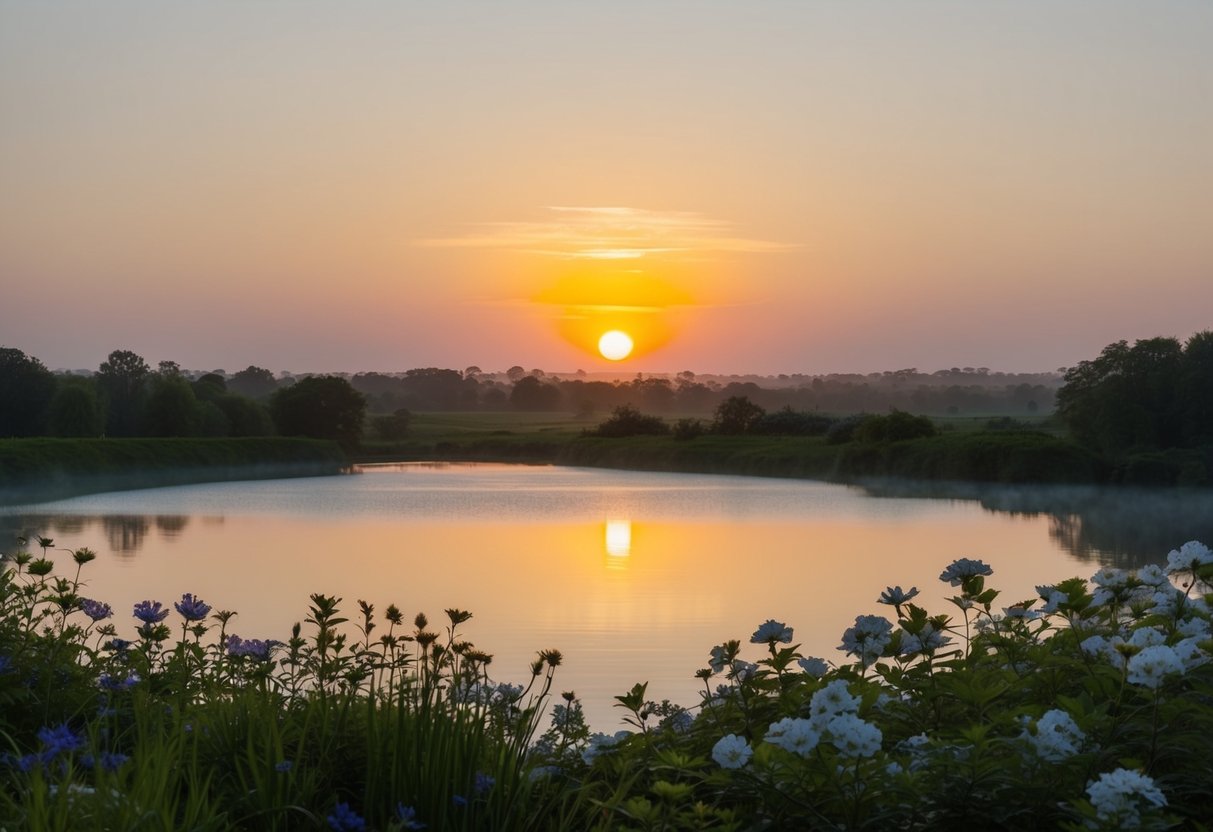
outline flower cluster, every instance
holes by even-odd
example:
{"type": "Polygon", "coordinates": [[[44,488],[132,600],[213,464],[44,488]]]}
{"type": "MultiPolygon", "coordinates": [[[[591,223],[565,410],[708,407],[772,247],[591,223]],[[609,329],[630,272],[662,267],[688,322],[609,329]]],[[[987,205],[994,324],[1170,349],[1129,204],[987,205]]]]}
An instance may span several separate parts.
{"type": "Polygon", "coordinates": [[[980,560],[965,558],[961,558],[954,561],[940,574],[939,579],[953,586],[959,586],[967,579],[975,577],[993,575],[992,568],[980,560]]]}
{"type": "Polygon", "coordinates": [[[856,617],[854,625],[843,632],[842,644],[838,649],[845,651],[849,655],[854,655],[858,657],[863,667],[867,667],[884,653],[892,638],[892,623],[880,616],[862,615],[856,617]]]}
{"type": "Polygon", "coordinates": [[[1102,774],[1097,781],[1090,784],[1086,791],[1099,819],[1123,829],[1136,828],[1140,825],[1140,813],[1142,809],[1159,808],[1167,805],[1167,799],[1151,778],[1136,771],[1119,768],[1114,771],[1102,774]]]}
{"type": "Polygon", "coordinates": [[[247,657],[261,662],[269,661],[273,648],[280,643],[274,640],[248,639],[243,639],[233,633],[227,637],[225,647],[228,654],[233,657],[247,657]]]}
{"type": "Polygon", "coordinates": [[[110,618],[113,614],[112,609],[109,604],[86,598],[79,600],[79,608],[90,619],[95,622],[110,618]]]}
{"type": "Polygon", "coordinates": [[[744,767],[753,755],[753,751],[748,742],[742,737],[736,734],[730,734],[721,738],[714,746],[712,750],[712,756],[714,761],[723,768],[730,769],[736,769],[744,767]]]}
{"type": "Polygon", "coordinates": [[[1033,731],[1026,727],[1021,737],[1027,741],[1041,759],[1051,762],[1060,762],[1078,753],[1085,739],[1085,735],[1074,721],[1067,711],[1059,709],[1053,709],[1048,711],[1032,725],[1033,731]]]}
{"type": "Polygon", "coordinates": [[[169,614],[169,610],[163,607],[159,601],[154,602],[145,600],[134,605],[133,616],[148,625],[156,624],[164,621],[169,614]]]}

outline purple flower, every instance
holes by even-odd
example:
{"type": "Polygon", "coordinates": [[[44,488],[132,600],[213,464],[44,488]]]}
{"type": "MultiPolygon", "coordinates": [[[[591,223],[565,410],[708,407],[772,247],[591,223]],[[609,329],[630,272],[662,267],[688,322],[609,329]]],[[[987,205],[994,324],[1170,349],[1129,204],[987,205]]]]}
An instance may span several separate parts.
{"type": "Polygon", "coordinates": [[[452,801],[454,806],[459,808],[466,807],[468,803],[468,801],[466,797],[457,794],[452,796],[452,801]]]}
{"type": "Polygon", "coordinates": [[[84,598],[80,600],[79,605],[80,610],[93,621],[99,621],[112,617],[112,608],[108,604],[91,599],[84,598]]]}
{"type": "Polygon", "coordinates": [[[483,773],[477,772],[475,776],[474,787],[474,791],[475,795],[480,796],[489,791],[495,784],[495,778],[489,775],[483,773]]]}
{"type": "Polygon", "coordinates": [[[272,648],[279,643],[273,640],[243,639],[233,634],[228,636],[225,646],[229,655],[235,657],[249,657],[259,661],[266,661],[270,659],[272,648]]]}
{"type": "Polygon", "coordinates": [[[414,808],[398,803],[397,810],[397,819],[401,822],[403,830],[420,830],[426,828],[426,824],[420,822],[416,820],[416,813],[414,808]]]}
{"type": "Polygon", "coordinates": [[[149,625],[161,622],[168,616],[169,610],[163,608],[160,602],[154,602],[145,600],[134,605],[133,616],[149,625]]]}
{"type": "Polygon", "coordinates": [[[115,772],[124,764],[129,761],[130,757],[124,754],[107,752],[103,752],[100,756],[96,758],[90,754],[81,758],[82,765],[86,767],[91,767],[100,766],[104,771],[111,772],[115,772]]]}
{"type": "Polygon", "coordinates": [[[53,728],[43,727],[37,732],[37,736],[44,746],[45,753],[53,757],[61,753],[69,753],[83,746],[85,741],[82,736],[76,734],[64,723],[53,728]]]}
{"type": "Polygon", "coordinates": [[[181,600],[173,605],[186,621],[200,621],[210,615],[211,605],[206,603],[200,598],[196,598],[188,592],[181,596],[181,600]]]}
{"type": "Polygon", "coordinates": [[[365,820],[352,810],[347,803],[337,803],[331,814],[326,817],[329,827],[336,832],[364,832],[366,825],[365,820]]]}
{"type": "Polygon", "coordinates": [[[129,690],[140,681],[139,677],[136,673],[131,672],[124,678],[120,678],[107,674],[102,674],[98,681],[99,686],[104,690],[112,692],[120,692],[129,690]]]}
{"type": "Polygon", "coordinates": [[[130,641],[118,638],[113,638],[105,645],[106,649],[110,649],[119,652],[127,650],[132,644],[130,641]]]}

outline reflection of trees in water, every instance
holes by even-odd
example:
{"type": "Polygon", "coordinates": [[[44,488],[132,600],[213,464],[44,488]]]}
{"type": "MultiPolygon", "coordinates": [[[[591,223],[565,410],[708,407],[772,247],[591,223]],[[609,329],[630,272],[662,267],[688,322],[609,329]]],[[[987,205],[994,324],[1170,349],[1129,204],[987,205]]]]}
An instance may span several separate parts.
{"type": "Polygon", "coordinates": [[[105,533],[111,549],[116,553],[122,555],[132,555],[141,547],[151,525],[149,516],[127,515],[125,516],[106,516],[101,518],[105,533]]]}
{"type": "Polygon", "coordinates": [[[185,529],[189,522],[189,517],[184,515],[159,515],[155,517],[155,526],[165,539],[171,539],[177,537],[185,529]]]}
{"type": "Polygon", "coordinates": [[[1044,486],[1024,486],[1004,487],[968,484],[888,482],[864,486],[872,496],[940,498],[977,501],[987,511],[1032,517],[1047,516],[1050,536],[1062,549],[1081,559],[1124,568],[1134,568],[1163,561],[1169,551],[1192,539],[1213,545],[1213,490],[1140,489],[1044,486]]]}
{"type": "MultiPolygon", "coordinates": [[[[120,515],[110,516],[25,514],[21,515],[0,515],[0,553],[17,551],[17,537],[31,538],[36,535],[54,538],[66,535],[78,537],[86,536],[90,528],[100,525],[112,552],[124,556],[131,556],[141,548],[150,529],[154,525],[164,539],[171,540],[179,537],[190,521],[190,517],[183,515],[120,515]]],[[[89,540],[78,540],[76,546],[90,546],[89,540]]]]}

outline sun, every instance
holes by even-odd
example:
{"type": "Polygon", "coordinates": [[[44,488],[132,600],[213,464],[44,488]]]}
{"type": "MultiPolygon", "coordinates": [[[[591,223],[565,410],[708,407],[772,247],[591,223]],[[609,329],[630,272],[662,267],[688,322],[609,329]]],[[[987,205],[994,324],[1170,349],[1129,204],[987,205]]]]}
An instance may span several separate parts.
{"type": "Polygon", "coordinates": [[[630,356],[634,346],[632,338],[626,333],[619,330],[612,330],[603,334],[598,341],[598,349],[603,357],[612,361],[619,361],[630,356]]]}

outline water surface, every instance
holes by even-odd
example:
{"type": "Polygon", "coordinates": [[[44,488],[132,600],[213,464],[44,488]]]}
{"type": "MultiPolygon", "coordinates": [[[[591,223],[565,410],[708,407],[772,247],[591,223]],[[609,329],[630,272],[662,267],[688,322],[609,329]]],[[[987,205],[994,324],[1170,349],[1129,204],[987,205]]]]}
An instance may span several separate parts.
{"type": "MultiPolygon", "coordinates": [[[[888,612],[874,601],[887,584],[918,585],[931,612],[945,611],[939,571],[955,557],[977,557],[992,565],[1006,603],[1033,597],[1033,585],[1091,573],[1103,562],[1131,566],[1164,561],[1168,549],[1208,532],[1210,494],[1149,496],[1093,490],[936,491],[932,498],[891,486],[873,490],[808,481],[488,464],[408,464],[366,467],[353,476],[207,484],[95,495],[33,506],[0,508],[0,529],[7,540],[22,532],[54,537],[56,548],[92,547],[101,556],[86,568],[87,594],[124,611],[143,598],[170,601],[190,591],[218,608],[239,611],[230,629],[245,637],[282,638],[305,613],[309,593],[340,595],[353,615],[357,598],[442,620],[447,606],[473,611],[465,635],[495,657],[491,668],[500,681],[522,681],[536,649],[555,647],[566,656],[556,684],[581,696],[595,728],[613,729],[612,697],[639,681],[650,681],[649,695],[693,705],[710,647],[732,637],[744,640],[769,617],[791,624],[804,652],[838,661],[839,634],[860,614],[888,612]]],[[[64,570],[71,558],[59,551],[64,570]]]]}

